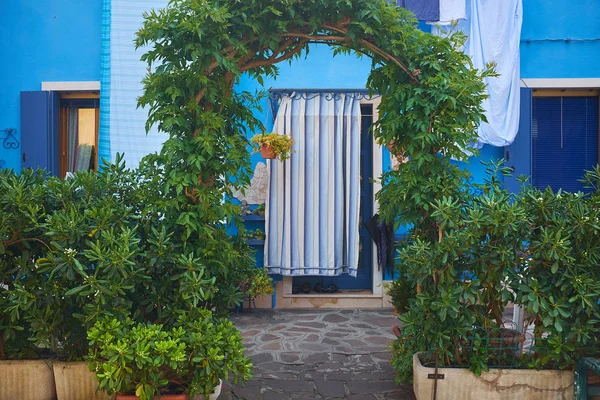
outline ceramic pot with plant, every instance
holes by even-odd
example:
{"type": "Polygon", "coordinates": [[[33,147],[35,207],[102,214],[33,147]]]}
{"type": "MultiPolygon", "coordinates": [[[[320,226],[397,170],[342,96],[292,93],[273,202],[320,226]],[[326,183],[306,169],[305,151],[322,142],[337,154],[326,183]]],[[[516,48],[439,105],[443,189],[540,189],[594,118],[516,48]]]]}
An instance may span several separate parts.
{"type": "Polygon", "coordinates": [[[244,296],[251,300],[253,300],[262,295],[271,295],[274,293],[273,280],[268,274],[266,268],[255,268],[249,272],[248,276],[239,283],[239,287],[244,296]]]}
{"type": "Polygon", "coordinates": [[[281,161],[287,160],[293,152],[294,139],[291,136],[274,133],[265,133],[256,135],[251,139],[253,144],[255,144],[261,152],[262,157],[266,159],[277,159],[281,161]]]}
{"type": "MultiPolygon", "coordinates": [[[[137,396],[141,400],[149,400],[158,395],[163,399],[193,399],[198,395],[208,399],[220,386],[223,379],[231,378],[244,381],[251,377],[251,362],[245,355],[241,336],[229,320],[215,318],[210,310],[196,310],[188,314],[182,314],[173,328],[158,324],[135,323],[130,319],[121,320],[106,318],[97,322],[88,332],[90,350],[88,359],[90,370],[94,372],[99,383],[99,388],[111,395],[122,396],[137,396]]],[[[120,397],[126,400],[133,397],[120,397]]]]}
{"type": "Polygon", "coordinates": [[[263,203],[256,208],[256,214],[260,216],[265,216],[266,212],[266,205],[263,203]]]}

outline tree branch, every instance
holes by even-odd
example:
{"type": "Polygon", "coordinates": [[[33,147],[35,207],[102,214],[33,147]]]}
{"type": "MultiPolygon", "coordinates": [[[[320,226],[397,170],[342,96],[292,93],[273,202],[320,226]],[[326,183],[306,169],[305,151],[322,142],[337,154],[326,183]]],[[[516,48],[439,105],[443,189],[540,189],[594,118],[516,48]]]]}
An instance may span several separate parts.
{"type": "MultiPolygon", "coordinates": [[[[397,58],[386,52],[376,45],[365,39],[359,39],[358,42],[364,45],[376,54],[385,59],[393,62],[401,68],[410,78],[414,83],[419,83],[417,77],[418,73],[416,74],[412,72],[400,61],[397,58]]],[[[323,28],[347,35],[348,30],[332,25],[327,24],[323,24],[323,28]]]]}

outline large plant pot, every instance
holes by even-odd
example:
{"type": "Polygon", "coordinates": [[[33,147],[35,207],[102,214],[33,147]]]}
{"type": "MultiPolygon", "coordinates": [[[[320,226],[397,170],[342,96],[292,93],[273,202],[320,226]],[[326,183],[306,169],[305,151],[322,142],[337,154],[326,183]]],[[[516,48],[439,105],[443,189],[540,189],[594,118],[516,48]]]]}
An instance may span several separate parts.
{"type": "Polygon", "coordinates": [[[104,391],[97,392],[98,383],[94,378],[94,374],[88,370],[88,362],[53,362],[54,377],[56,386],[57,400],[110,400],[110,397],[104,391]]]}
{"type": "MultiPolygon", "coordinates": [[[[548,370],[510,369],[491,369],[478,377],[467,369],[457,368],[438,368],[437,391],[436,400],[474,400],[478,399],[493,400],[513,399],[526,400],[572,400],[574,396],[574,371],[548,370]]],[[[423,353],[418,353],[413,356],[414,392],[417,400],[430,400],[434,398],[435,369],[423,366],[420,357],[423,353]]]]}
{"type": "Polygon", "coordinates": [[[52,366],[52,362],[44,360],[2,360],[0,363],[0,400],[54,400],[56,397],[56,391],[52,366]]]}
{"type": "MultiPolygon", "coordinates": [[[[222,387],[222,381],[220,381],[219,385],[215,388],[214,392],[210,395],[208,399],[205,399],[205,397],[200,395],[195,395],[191,400],[217,400],[221,393],[222,387]]],[[[178,395],[165,395],[161,396],[161,400],[189,400],[188,394],[182,394],[178,395]]],[[[117,395],[115,400],[139,400],[139,397],[132,395],[117,395]]],[[[156,396],[155,399],[159,399],[156,396]]]]}

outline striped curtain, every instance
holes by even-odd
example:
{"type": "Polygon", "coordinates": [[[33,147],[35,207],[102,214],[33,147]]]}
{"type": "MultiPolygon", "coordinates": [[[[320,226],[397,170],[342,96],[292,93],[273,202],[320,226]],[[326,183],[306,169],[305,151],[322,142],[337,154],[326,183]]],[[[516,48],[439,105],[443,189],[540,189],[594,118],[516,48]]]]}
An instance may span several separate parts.
{"type": "Polygon", "coordinates": [[[266,222],[265,263],[270,273],[286,275],[337,275],[345,273],[356,276],[358,264],[359,246],[360,169],[360,103],[350,95],[339,94],[331,95],[303,93],[282,98],[275,122],[274,132],[291,135],[295,140],[295,152],[287,161],[268,160],[269,184],[266,206],[266,222]]]}

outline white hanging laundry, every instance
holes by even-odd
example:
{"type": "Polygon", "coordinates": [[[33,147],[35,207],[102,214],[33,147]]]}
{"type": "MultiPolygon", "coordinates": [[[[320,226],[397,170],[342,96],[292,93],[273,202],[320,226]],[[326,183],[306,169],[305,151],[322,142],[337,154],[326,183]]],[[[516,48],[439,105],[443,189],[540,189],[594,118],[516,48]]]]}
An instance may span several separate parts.
{"type": "MultiPolygon", "coordinates": [[[[466,21],[460,21],[455,29],[463,31],[468,37],[464,50],[471,58],[475,68],[484,69],[487,63],[492,62],[496,64],[495,70],[501,76],[484,79],[487,87],[488,98],[484,100],[483,105],[488,123],[482,122],[478,129],[479,141],[483,144],[490,144],[496,146],[507,146],[513,142],[518,129],[520,111],[520,39],[522,20],[522,0],[466,0],[466,21]]],[[[441,29],[436,26],[432,27],[432,33],[441,36],[453,29],[440,23],[441,29]]]]}
{"type": "Polygon", "coordinates": [[[471,57],[476,68],[483,69],[488,62],[494,62],[496,71],[500,76],[486,78],[487,90],[489,96],[483,103],[488,123],[482,122],[478,130],[478,135],[481,142],[497,146],[507,146],[513,142],[518,130],[520,111],[520,39],[522,20],[522,0],[471,0],[471,18],[468,48],[467,52],[471,57]]]}
{"type": "Polygon", "coordinates": [[[457,21],[466,19],[466,0],[439,0],[440,11],[439,24],[444,25],[450,24],[453,21],[457,21]]]}

